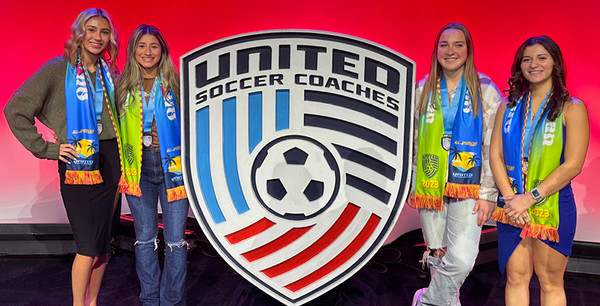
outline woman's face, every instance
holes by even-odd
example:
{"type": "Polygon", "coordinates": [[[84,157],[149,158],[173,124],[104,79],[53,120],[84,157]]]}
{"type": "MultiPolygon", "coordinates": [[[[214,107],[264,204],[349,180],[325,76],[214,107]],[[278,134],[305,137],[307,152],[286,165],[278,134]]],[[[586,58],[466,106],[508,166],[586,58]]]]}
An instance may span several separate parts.
{"type": "Polygon", "coordinates": [[[100,17],[92,17],[86,21],[85,26],[85,34],[82,41],[83,51],[89,54],[89,55],[98,56],[102,53],[109,43],[111,32],[110,25],[108,21],[104,18],[100,17]]]}
{"type": "Polygon", "coordinates": [[[467,45],[464,33],[462,31],[455,29],[447,29],[441,34],[437,48],[437,59],[445,74],[449,73],[462,72],[468,55],[467,45]]]}
{"type": "Polygon", "coordinates": [[[161,58],[161,54],[162,50],[161,46],[157,38],[153,35],[149,34],[146,34],[142,36],[137,45],[135,53],[135,58],[138,63],[142,66],[142,68],[148,72],[156,68],[161,58]]]}
{"type": "Polygon", "coordinates": [[[537,44],[526,47],[523,52],[523,57],[520,65],[524,78],[532,84],[530,85],[540,85],[549,83],[552,84],[552,74],[554,66],[554,60],[547,50],[541,44],[537,44]]]}

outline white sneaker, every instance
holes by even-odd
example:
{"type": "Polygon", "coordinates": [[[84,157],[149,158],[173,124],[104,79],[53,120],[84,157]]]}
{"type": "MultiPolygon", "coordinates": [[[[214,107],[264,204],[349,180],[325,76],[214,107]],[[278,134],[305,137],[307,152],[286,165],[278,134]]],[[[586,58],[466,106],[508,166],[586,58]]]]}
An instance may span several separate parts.
{"type": "Polygon", "coordinates": [[[418,290],[417,290],[414,295],[412,301],[411,306],[421,306],[422,296],[428,289],[429,288],[423,288],[418,290]]]}

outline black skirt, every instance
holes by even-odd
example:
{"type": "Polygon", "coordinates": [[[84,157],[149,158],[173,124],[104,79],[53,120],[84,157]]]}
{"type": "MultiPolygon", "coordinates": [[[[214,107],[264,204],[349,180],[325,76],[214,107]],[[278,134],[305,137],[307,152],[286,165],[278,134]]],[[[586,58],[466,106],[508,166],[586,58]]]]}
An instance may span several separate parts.
{"type": "Polygon", "coordinates": [[[99,169],[104,183],[93,185],[72,185],[64,183],[65,179],[66,166],[64,162],[59,161],[60,188],[63,201],[76,243],[78,254],[93,257],[109,253],[111,222],[114,202],[120,176],[121,175],[118,148],[116,139],[101,140],[99,144],[99,169]]]}

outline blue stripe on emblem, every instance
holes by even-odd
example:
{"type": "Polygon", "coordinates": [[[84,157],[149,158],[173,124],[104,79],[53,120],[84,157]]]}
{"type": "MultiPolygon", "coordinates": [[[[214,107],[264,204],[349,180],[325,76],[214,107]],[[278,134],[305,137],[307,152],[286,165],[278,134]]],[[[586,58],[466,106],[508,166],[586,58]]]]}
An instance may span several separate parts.
{"type": "Polygon", "coordinates": [[[254,149],[260,142],[262,139],[262,92],[249,93],[248,120],[248,126],[249,148],[249,153],[251,153],[254,149]]]}
{"type": "Polygon", "coordinates": [[[212,184],[210,164],[210,136],[209,107],[205,107],[196,112],[196,122],[197,126],[196,131],[198,147],[197,161],[198,167],[198,176],[200,180],[201,190],[208,209],[215,223],[220,223],[225,221],[225,218],[219,206],[216,198],[213,184],[212,184]]]}
{"type": "Polygon", "coordinates": [[[235,207],[238,213],[241,214],[249,210],[249,207],[244,197],[241,187],[238,173],[236,143],[237,139],[236,134],[236,128],[237,124],[236,119],[236,98],[230,98],[223,101],[223,158],[225,174],[229,192],[235,207]]]}
{"type": "Polygon", "coordinates": [[[276,131],[284,130],[289,128],[289,113],[290,103],[289,94],[289,90],[277,90],[276,93],[276,131]]]}

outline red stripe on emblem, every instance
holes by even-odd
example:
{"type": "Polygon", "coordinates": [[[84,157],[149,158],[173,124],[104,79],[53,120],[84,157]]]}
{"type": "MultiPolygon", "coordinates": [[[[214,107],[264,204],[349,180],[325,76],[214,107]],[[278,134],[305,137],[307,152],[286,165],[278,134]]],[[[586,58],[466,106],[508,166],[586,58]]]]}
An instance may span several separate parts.
{"type": "Polygon", "coordinates": [[[261,271],[267,276],[271,278],[278,276],[295,268],[306,262],[317,255],[327,247],[333,243],[342,233],[346,229],[358,212],[360,208],[350,202],[340,216],[324,235],[307,248],[301,252],[287,260],[276,265],[268,268],[261,271]]]}
{"type": "Polygon", "coordinates": [[[334,258],[323,266],[305,277],[287,285],[284,287],[294,292],[295,292],[307,286],[320,279],[329,273],[333,271],[349,260],[365,243],[374,231],[382,218],[372,214],[362,230],[348,246],[334,258]]]}
{"type": "Polygon", "coordinates": [[[285,247],[296,240],[304,234],[311,228],[315,225],[310,226],[301,228],[295,228],[290,230],[281,236],[270,242],[260,247],[242,254],[240,254],[250,262],[264,257],[281,249],[285,247]]]}
{"type": "Polygon", "coordinates": [[[227,235],[225,237],[231,244],[235,244],[240,242],[253,236],[257,235],[266,230],[275,224],[275,223],[265,218],[264,218],[242,229],[227,235]]]}

